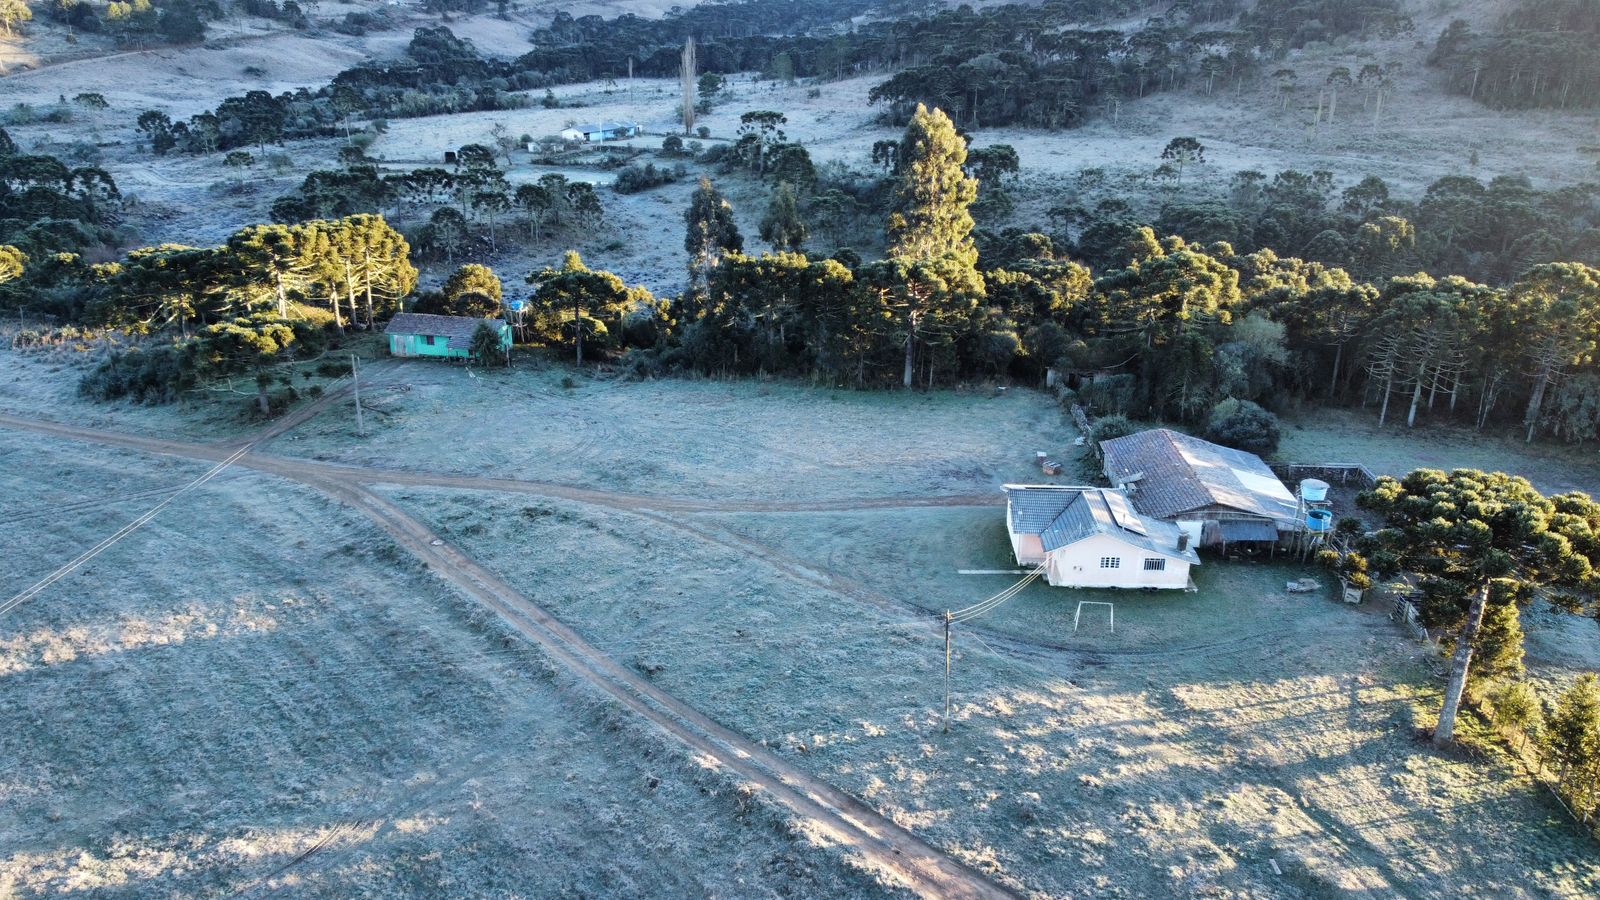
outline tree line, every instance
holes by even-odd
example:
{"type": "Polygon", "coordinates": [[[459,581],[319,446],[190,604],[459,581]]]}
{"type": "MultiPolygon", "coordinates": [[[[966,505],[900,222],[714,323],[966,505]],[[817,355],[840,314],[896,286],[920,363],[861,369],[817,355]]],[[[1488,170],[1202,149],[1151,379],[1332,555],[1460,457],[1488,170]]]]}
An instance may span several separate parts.
{"type": "Polygon", "coordinates": [[[1051,232],[1084,259],[1101,266],[1121,264],[1127,234],[1141,224],[1203,244],[1222,242],[1245,252],[1269,247],[1282,254],[1338,266],[1367,279],[1379,280],[1421,270],[1447,271],[1495,284],[1505,284],[1535,264],[1568,258],[1600,265],[1600,183],[1591,182],[1540,190],[1523,175],[1500,175],[1486,181],[1462,174],[1435,179],[1416,200],[1395,195],[1384,180],[1373,175],[1339,191],[1330,172],[1286,170],[1270,175],[1254,170],[1239,171],[1220,187],[1182,184],[1173,166],[1164,163],[1151,177],[1159,204],[1154,215],[1142,214],[1119,197],[1088,205],[1080,199],[1103,188],[1107,177],[1098,169],[1083,170],[1060,203],[1050,209],[1051,232]]]}
{"type": "Polygon", "coordinates": [[[571,238],[590,233],[602,222],[603,208],[592,184],[571,180],[558,173],[547,173],[534,182],[512,186],[498,163],[505,149],[470,143],[458,149],[456,160],[449,168],[429,167],[385,174],[354,145],[343,148],[344,168],[310,172],[296,191],[278,199],[271,208],[274,220],[289,223],[370,213],[388,213],[395,221],[422,220],[419,226],[410,230],[415,248],[421,256],[453,262],[458,255],[478,250],[495,251],[503,237],[515,236],[534,244],[560,235],[571,238]]]}
{"type": "Polygon", "coordinates": [[[112,176],[97,166],[72,166],[52,155],[23,153],[6,131],[0,127],[0,244],[8,244],[29,255],[40,258],[53,253],[76,253],[111,240],[121,194],[112,176]]]}
{"type": "Polygon", "coordinates": [[[1600,103],[1600,14],[1590,0],[1518,0],[1489,32],[1477,33],[1466,20],[1453,20],[1440,35],[1427,62],[1445,72],[1450,90],[1496,108],[1591,108],[1600,103]]]}
{"type": "MultiPolygon", "coordinates": [[[[75,0],[57,0],[37,6],[46,18],[79,32],[109,35],[120,44],[144,45],[157,42],[174,43],[191,43],[203,39],[208,22],[222,18],[222,6],[214,0],[164,0],[157,5],[150,0],[119,0],[98,4],[75,0]]],[[[34,16],[26,0],[0,0],[0,23],[9,34],[14,23],[30,21],[34,16]]]]}
{"type": "MultiPolygon", "coordinates": [[[[1291,399],[1365,405],[1383,425],[1445,419],[1481,428],[1517,422],[1528,436],[1583,442],[1600,435],[1600,371],[1593,360],[1600,333],[1600,273],[1582,262],[1539,263],[1503,286],[1417,273],[1364,281],[1337,267],[1261,249],[1247,253],[1225,242],[1198,243],[1140,226],[1120,229],[1097,270],[1075,261],[1046,234],[1008,233],[982,239],[970,215],[979,192],[966,145],[947,117],[936,111],[919,114],[900,145],[888,206],[886,259],[867,263],[849,249],[823,260],[802,254],[810,230],[787,184],[776,185],[763,229],[773,254],[751,254],[721,193],[706,181],[693,194],[686,237],[692,288],[671,304],[665,342],[641,356],[641,364],[727,374],[771,373],[853,384],[919,384],[987,377],[1039,380],[1048,367],[1066,373],[1100,412],[1199,423],[1224,399],[1279,405],[1291,399]],[[961,190],[938,200],[938,217],[922,207],[927,190],[961,190]],[[943,162],[930,170],[929,153],[943,162]]],[[[1300,190],[1307,178],[1280,178],[1280,191],[1300,190]]],[[[1364,181],[1354,198],[1374,194],[1374,184],[1364,181]]]]}
{"type": "MultiPolygon", "coordinates": [[[[1416,273],[1364,281],[1337,267],[1264,249],[1246,252],[1224,241],[1202,243],[1131,225],[1109,234],[1093,269],[1045,234],[982,235],[973,221],[981,173],[1009,170],[1006,152],[968,153],[966,141],[943,112],[922,110],[893,151],[893,175],[885,179],[885,258],[871,261],[846,248],[825,259],[803,254],[812,232],[793,185],[779,180],[761,226],[771,254],[749,253],[727,202],[709,181],[695,189],[686,220],[689,289],[669,301],[634,292],[626,303],[581,303],[565,324],[536,334],[592,334],[590,356],[633,350],[632,363],[644,370],[783,374],[835,384],[928,386],[990,376],[1037,382],[1048,367],[1060,371],[1098,413],[1199,423],[1210,419],[1217,404],[1227,400],[1273,406],[1295,399],[1363,405],[1384,425],[1446,420],[1481,428],[1518,424],[1527,436],[1581,442],[1600,436],[1600,372],[1594,358],[1600,335],[1600,274],[1579,262],[1536,264],[1505,286],[1416,273]]],[[[780,117],[757,114],[740,165],[759,166],[762,146],[783,147],[780,117]]],[[[150,322],[153,315],[126,302],[136,291],[112,290],[124,318],[101,315],[98,321],[150,322]]],[[[1266,191],[1305,192],[1318,178],[1278,178],[1266,191]]],[[[433,213],[458,215],[475,202],[469,191],[433,213]]],[[[463,166],[494,165],[487,147],[463,166]]],[[[312,293],[337,316],[340,309],[326,290],[312,293]]],[[[1365,181],[1348,201],[1382,193],[1365,181]]],[[[526,227],[540,228],[535,203],[526,227]]]]}
{"type": "Polygon", "coordinates": [[[853,23],[851,18],[882,4],[742,0],[675,9],[662,18],[576,16],[561,12],[530,36],[535,48],[511,61],[486,57],[442,26],[417,29],[402,62],[361,64],[339,73],[327,87],[281,93],[249,92],[184,122],[163,121],[158,112],[143,125],[158,153],[174,148],[195,153],[332,134],[351,115],[388,118],[515,108],[526,104],[522,91],[582,81],[680,75],[685,40],[694,38],[698,70],[708,73],[763,72],[774,78],[840,78],[867,72],[898,70],[870,92],[894,121],[904,121],[918,103],[944,108],[964,127],[1019,125],[1062,129],[1146,93],[1196,85],[1210,91],[1258,74],[1263,64],[1310,40],[1410,27],[1395,0],[1348,0],[1312,5],[1292,0],[1264,0],[1246,13],[1240,0],[1209,0],[1164,9],[1133,30],[1081,27],[1086,22],[1113,22],[1147,7],[1131,0],[1108,4],[1077,0],[931,11],[920,3],[890,5],[899,14],[853,23]]]}
{"type": "Polygon", "coordinates": [[[418,276],[406,240],[379,216],[359,215],[337,220],[247,227],[216,248],[166,245],[136,249],[117,262],[91,264],[72,254],[57,254],[35,261],[14,247],[0,246],[0,302],[22,305],[96,328],[112,328],[150,338],[133,351],[111,354],[83,379],[82,391],[99,399],[128,397],[144,402],[170,402],[209,381],[252,372],[261,376],[257,400],[263,414],[268,410],[269,367],[323,347],[353,325],[368,328],[392,315],[415,290],[418,276]]]}

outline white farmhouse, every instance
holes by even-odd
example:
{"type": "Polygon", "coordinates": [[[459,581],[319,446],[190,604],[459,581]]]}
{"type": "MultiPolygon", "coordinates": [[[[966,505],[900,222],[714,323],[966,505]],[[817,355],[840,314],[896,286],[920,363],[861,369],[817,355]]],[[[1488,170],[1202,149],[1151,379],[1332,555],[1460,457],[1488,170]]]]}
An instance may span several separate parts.
{"type": "Polygon", "coordinates": [[[634,122],[598,122],[600,123],[576,124],[560,131],[561,140],[571,142],[597,142],[626,139],[640,135],[640,126],[634,122]]]}
{"type": "Polygon", "coordinates": [[[1201,563],[1186,533],[1175,525],[1139,515],[1120,491],[1094,487],[1006,484],[1008,530],[1017,563],[1032,568],[1044,563],[1047,582],[1053,586],[1108,588],[1191,588],[1190,567],[1201,563]]]}

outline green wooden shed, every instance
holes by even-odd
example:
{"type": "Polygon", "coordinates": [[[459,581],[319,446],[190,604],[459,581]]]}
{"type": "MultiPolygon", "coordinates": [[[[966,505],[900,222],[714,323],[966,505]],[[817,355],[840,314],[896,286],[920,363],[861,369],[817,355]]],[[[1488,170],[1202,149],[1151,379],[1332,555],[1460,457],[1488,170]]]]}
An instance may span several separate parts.
{"type": "Polygon", "coordinates": [[[411,313],[399,313],[394,316],[385,329],[391,355],[403,357],[439,357],[465,360],[470,358],[473,335],[481,324],[487,324],[500,335],[501,350],[509,350],[512,344],[512,332],[505,320],[411,313]]]}

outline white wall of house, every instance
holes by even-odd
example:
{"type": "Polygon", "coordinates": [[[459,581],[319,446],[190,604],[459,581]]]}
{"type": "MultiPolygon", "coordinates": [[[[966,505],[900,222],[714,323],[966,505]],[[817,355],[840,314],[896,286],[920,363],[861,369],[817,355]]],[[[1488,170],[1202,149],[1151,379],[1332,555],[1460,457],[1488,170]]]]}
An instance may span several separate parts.
{"type": "Polygon", "coordinates": [[[1041,537],[1037,535],[1011,533],[1011,541],[1016,560],[1019,564],[1029,566],[1037,566],[1044,561],[1044,553],[1041,537]]]}
{"type": "Polygon", "coordinates": [[[1190,564],[1183,560],[1154,553],[1145,548],[1126,543],[1108,535],[1096,535],[1059,549],[1049,555],[1046,573],[1048,582],[1054,586],[1124,588],[1165,588],[1182,589],[1188,586],[1190,564]],[[1146,560],[1158,560],[1159,569],[1146,568],[1146,560]],[[1114,565],[1103,565],[1102,560],[1116,560],[1114,565]]]}

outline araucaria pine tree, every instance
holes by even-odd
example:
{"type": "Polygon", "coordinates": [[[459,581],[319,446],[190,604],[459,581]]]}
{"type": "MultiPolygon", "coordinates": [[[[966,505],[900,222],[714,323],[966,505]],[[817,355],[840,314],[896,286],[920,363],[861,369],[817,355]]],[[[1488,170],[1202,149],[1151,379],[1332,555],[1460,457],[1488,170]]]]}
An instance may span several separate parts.
{"type": "Polygon", "coordinates": [[[1525,478],[1461,469],[1449,473],[1421,468],[1398,480],[1387,476],[1358,498],[1358,504],[1383,516],[1386,527],[1361,542],[1373,568],[1385,577],[1405,571],[1415,577],[1422,596],[1421,615],[1425,625],[1448,629],[1456,644],[1434,744],[1440,748],[1453,742],[1455,719],[1471,674],[1515,675],[1521,664],[1521,631],[1514,612],[1501,608],[1485,622],[1492,597],[1510,604],[1540,588],[1554,587],[1571,596],[1595,597],[1600,549],[1592,539],[1600,515],[1589,496],[1575,493],[1544,498],[1525,478]],[[1474,665],[1474,653],[1483,652],[1484,662],[1474,665]]]}
{"type": "Polygon", "coordinates": [[[800,217],[796,193],[792,185],[782,181],[775,190],[766,215],[760,224],[760,236],[776,250],[799,252],[809,236],[808,229],[800,217]]]}
{"type": "Polygon", "coordinates": [[[708,179],[701,177],[686,215],[686,229],[685,248],[690,256],[691,289],[704,288],[709,273],[725,254],[743,250],[743,240],[734,220],[732,207],[708,179]]]}
{"type": "Polygon", "coordinates": [[[696,48],[694,39],[692,35],[686,38],[680,61],[680,80],[682,92],[681,105],[681,113],[683,129],[685,134],[693,133],[695,122],[696,92],[696,48]]]}
{"type": "Polygon", "coordinates": [[[901,174],[888,224],[889,256],[886,264],[895,270],[892,277],[880,280],[897,288],[883,298],[895,312],[905,345],[904,387],[912,387],[916,369],[918,345],[932,335],[955,333],[984,293],[984,282],[977,269],[978,255],[972,236],[974,223],[969,209],[977,197],[977,182],[963,168],[967,158],[966,144],[944,112],[919,105],[905,132],[898,155],[901,174]]]}
{"type": "Polygon", "coordinates": [[[978,183],[963,168],[967,160],[966,144],[944,112],[919,105],[904,134],[898,156],[901,173],[888,226],[890,257],[911,264],[949,256],[975,269],[978,254],[972,238],[974,222],[969,209],[977,197],[978,183]]]}

